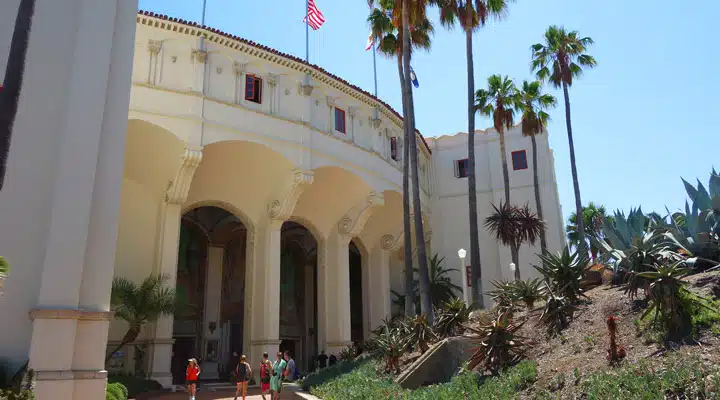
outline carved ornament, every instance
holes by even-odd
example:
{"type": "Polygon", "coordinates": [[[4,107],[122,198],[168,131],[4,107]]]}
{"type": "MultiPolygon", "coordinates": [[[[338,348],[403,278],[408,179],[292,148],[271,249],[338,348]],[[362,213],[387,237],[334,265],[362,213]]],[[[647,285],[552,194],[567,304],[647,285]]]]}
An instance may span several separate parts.
{"type": "Polygon", "coordinates": [[[178,172],[175,178],[171,183],[166,194],[166,201],[171,204],[175,204],[182,205],[187,198],[192,180],[194,174],[202,159],[202,151],[193,149],[186,148],[182,157],[182,163],[178,172]]]}

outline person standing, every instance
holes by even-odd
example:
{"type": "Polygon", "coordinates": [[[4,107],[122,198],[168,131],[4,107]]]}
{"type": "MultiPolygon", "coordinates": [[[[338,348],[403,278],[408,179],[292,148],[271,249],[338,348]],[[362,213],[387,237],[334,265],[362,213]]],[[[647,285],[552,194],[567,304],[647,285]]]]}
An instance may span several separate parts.
{"type": "Polygon", "coordinates": [[[282,387],[282,382],[285,371],[287,365],[286,361],[282,357],[282,353],[278,352],[276,355],[276,360],[273,365],[273,374],[271,378],[270,384],[270,388],[273,400],[279,400],[282,387]]]}
{"type": "Polygon", "coordinates": [[[197,383],[200,372],[200,369],[197,361],[194,357],[188,360],[188,365],[186,371],[186,381],[188,392],[190,395],[190,400],[195,400],[195,396],[197,387],[197,383]]]}
{"type": "Polygon", "coordinates": [[[297,373],[295,361],[291,356],[289,350],[284,351],[284,359],[287,364],[285,375],[285,379],[289,382],[293,382],[296,378],[296,373],[297,373]]]}
{"type": "Polygon", "coordinates": [[[245,400],[247,395],[247,390],[249,378],[252,376],[252,371],[250,366],[247,362],[247,359],[245,355],[242,355],[239,362],[236,367],[237,387],[235,397],[234,399],[237,400],[239,395],[245,400]]]}
{"type": "Polygon", "coordinates": [[[318,361],[319,369],[323,369],[327,367],[328,357],[325,353],[325,352],[323,349],[318,357],[318,361]]]}
{"type": "Polygon", "coordinates": [[[268,353],[263,353],[263,359],[260,368],[261,395],[263,400],[266,400],[265,394],[270,394],[270,385],[273,368],[272,364],[269,360],[268,353]]]}

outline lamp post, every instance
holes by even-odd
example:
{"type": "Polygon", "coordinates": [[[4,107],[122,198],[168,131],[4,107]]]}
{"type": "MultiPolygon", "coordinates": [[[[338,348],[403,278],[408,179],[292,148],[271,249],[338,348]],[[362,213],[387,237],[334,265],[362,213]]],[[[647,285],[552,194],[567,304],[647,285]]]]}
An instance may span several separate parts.
{"type": "Polygon", "coordinates": [[[466,250],[462,248],[458,250],[458,255],[460,259],[461,263],[462,286],[463,298],[464,301],[468,307],[470,306],[468,286],[467,269],[465,263],[465,258],[467,254],[466,250]]]}
{"type": "Polygon", "coordinates": [[[515,276],[515,274],[516,268],[517,268],[515,263],[511,262],[509,265],[509,269],[510,269],[513,276],[515,276]]]}

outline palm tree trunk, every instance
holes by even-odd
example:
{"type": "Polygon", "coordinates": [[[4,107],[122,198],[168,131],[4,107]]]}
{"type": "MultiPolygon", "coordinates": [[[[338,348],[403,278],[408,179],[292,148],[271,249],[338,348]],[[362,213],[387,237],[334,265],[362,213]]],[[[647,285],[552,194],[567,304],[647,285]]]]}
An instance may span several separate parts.
{"type": "Polygon", "coordinates": [[[583,217],[581,196],[578,178],[574,145],[571,122],[570,101],[567,83],[563,82],[563,89],[565,104],[566,122],[568,137],[569,148],[571,163],[571,169],[574,189],[577,220],[577,230],[582,237],[578,242],[578,247],[577,251],[583,254],[587,254],[587,248],[585,240],[585,229],[583,217]]]}
{"type": "Polygon", "coordinates": [[[140,327],[130,327],[119,344],[111,352],[106,355],[105,364],[112,358],[112,355],[121,349],[128,344],[136,340],[139,335],[140,331],[140,327]]]}
{"type": "MultiPolygon", "coordinates": [[[[473,305],[479,308],[483,308],[484,304],[482,292],[482,278],[479,237],[475,161],[475,130],[474,83],[474,70],[472,44],[472,30],[466,30],[466,48],[467,70],[468,100],[468,194],[469,216],[470,240],[471,281],[472,297],[473,305]]],[[[461,273],[466,274],[464,265],[461,273]]]]}
{"type": "MultiPolygon", "coordinates": [[[[507,158],[504,131],[498,131],[500,142],[500,146],[502,166],[504,191],[506,204],[510,204],[510,187],[509,174],[507,162],[507,158]]],[[[516,280],[520,280],[520,267],[518,259],[519,259],[519,246],[512,245],[510,246],[511,254],[511,259],[515,266],[515,271],[514,275],[516,280]]]]}
{"type": "Polygon", "coordinates": [[[510,205],[510,187],[509,174],[507,162],[507,158],[505,140],[504,131],[498,131],[500,143],[501,157],[503,177],[503,181],[505,198],[505,203],[510,205]]]}
{"type": "MultiPolygon", "coordinates": [[[[541,201],[539,180],[538,173],[538,156],[536,140],[535,134],[531,135],[531,140],[533,155],[533,166],[534,184],[534,188],[537,214],[539,219],[544,221],[541,201]]],[[[540,232],[540,237],[541,253],[545,254],[547,250],[547,246],[546,235],[545,227],[543,226],[540,232]]]]}
{"type": "MultiPolygon", "coordinates": [[[[403,149],[403,210],[405,273],[405,286],[406,294],[404,308],[405,306],[405,316],[410,317],[415,314],[414,283],[414,271],[412,261],[412,241],[410,200],[409,173],[410,164],[409,151],[409,132],[407,123],[402,127],[404,128],[403,149]]],[[[398,70],[402,92],[403,116],[407,117],[407,107],[405,95],[405,84],[403,71],[402,54],[399,54],[397,59],[398,65],[398,70]]]]}
{"type": "Polygon", "coordinates": [[[405,121],[408,125],[409,143],[408,141],[411,164],[414,217],[418,264],[420,283],[421,311],[428,317],[428,323],[432,324],[434,318],[429,283],[428,263],[424,237],[419,180],[418,151],[414,118],[414,107],[410,76],[410,50],[411,46],[409,5],[407,1],[403,1],[402,15],[403,21],[403,55],[405,90],[408,114],[405,121]]]}
{"type": "Polygon", "coordinates": [[[35,0],[21,0],[18,10],[5,74],[3,88],[0,92],[0,191],[3,186],[5,176],[13,126],[17,112],[20,92],[22,86],[25,63],[35,4],[35,0]]]}

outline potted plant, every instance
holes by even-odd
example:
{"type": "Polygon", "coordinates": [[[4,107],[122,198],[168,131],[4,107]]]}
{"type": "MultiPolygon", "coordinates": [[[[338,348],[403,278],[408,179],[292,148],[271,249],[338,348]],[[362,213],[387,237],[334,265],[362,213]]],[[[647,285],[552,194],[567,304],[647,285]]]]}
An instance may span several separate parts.
{"type": "Polygon", "coordinates": [[[3,292],[2,291],[4,284],[4,282],[9,272],[10,266],[9,268],[9,264],[7,261],[4,257],[0,256],[0,296],[1,298],[3,292]]]}

